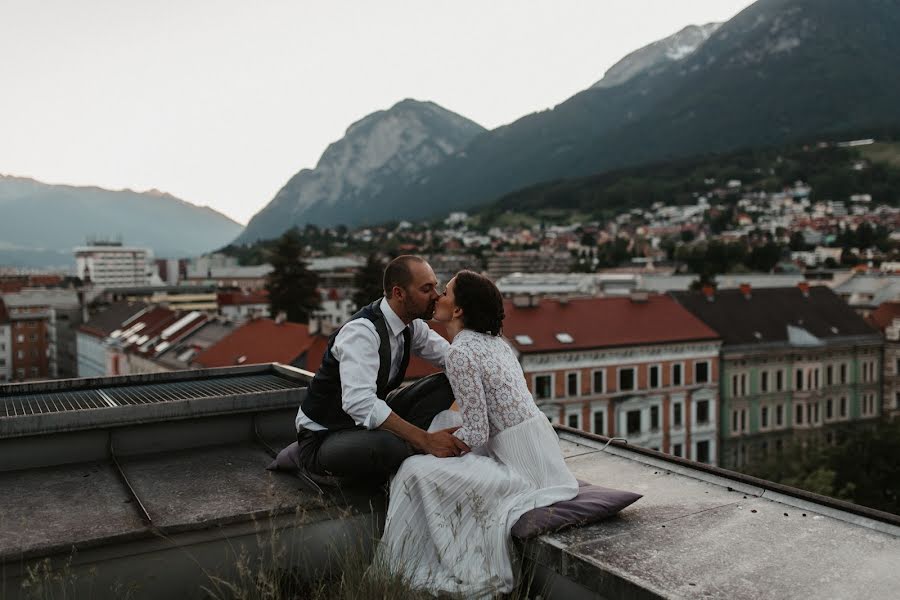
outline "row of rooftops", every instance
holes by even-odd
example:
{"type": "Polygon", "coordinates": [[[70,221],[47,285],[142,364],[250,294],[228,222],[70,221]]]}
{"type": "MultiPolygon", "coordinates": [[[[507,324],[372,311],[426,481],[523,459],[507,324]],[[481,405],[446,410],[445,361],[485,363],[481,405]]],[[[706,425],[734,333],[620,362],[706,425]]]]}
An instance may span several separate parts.
{"type": "MultiPolygon", "coordinates": [[[[664,344],[720,342],[724,348],[801,348],[850,343],[880,343],[880,334],[829,288],[801,286],[792,288],[737,289],[716,291],[677,292],[666,295],[641,293],[621,297],[558,299],[536,299],[525,306],[506,299],[503,335],[520,355],[664,344]]],[[[198,311],[179,312],[163,307],[138,303],[117,303],[81,326],[80,332],[104,339],[110,348],[156,361],[166,368],[203,368],[277,362],[316,371],[324,354],[329,332],[305,325],[257,317],[241,323],[223,320],[198,311]]],[[[412,379],[436,372],[435,367],[413,356],[407,374],[412,379]]],[[[429,323],[443,337],[448,336],[439,322],[429,323]]]]}

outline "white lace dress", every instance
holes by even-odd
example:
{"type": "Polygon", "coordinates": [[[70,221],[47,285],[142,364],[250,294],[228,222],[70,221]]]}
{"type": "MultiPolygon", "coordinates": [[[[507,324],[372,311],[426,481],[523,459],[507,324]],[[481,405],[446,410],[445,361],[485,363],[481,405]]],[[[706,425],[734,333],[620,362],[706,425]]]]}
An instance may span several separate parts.
{"type": "Polygon", "coordinates": [[[533,401],[520,366],[510,347],[501,338],[463,330],[455,337],[447,355],[446,371],[462,413],[447,411],[437,416],[431,430],[457,425],[461,414],[462,426],[455,434],[474,450],[458,458],[439,458],[421,454],[407,459],[392,480],[384,534],[376,556],[378,563],[407,577],[413,587],[477,597],[509,592],[515,585],[508,532],[522,514],[534,508],[573,498],[577,493],[577,482],[564,463],[555,431],[533,401]]]}

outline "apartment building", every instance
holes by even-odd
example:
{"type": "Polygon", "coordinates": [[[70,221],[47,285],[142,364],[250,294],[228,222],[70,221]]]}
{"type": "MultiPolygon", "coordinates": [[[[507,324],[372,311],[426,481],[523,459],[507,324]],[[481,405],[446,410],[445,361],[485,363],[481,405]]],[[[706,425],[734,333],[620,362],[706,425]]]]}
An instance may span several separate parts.
{"type": "Polygon", "coordinates": [[[668,296],[636,293],[625,297],[589,298],[565,300],[537,299],[505,303],[504,336],[518,354],[529,387],[539,407],[552,422],[611,437],[624,437],[631,443],[711,464],[717,464],[718,385],[720,340],[718,334],[668,296]]]}
{"type": "Polygon", "coordinates": [[[834,425],[877,418],[882,413],[880,388],[882,337],[830,288],[800,283],[797,287],[754,289],[747,284],[736,290],[713,290],[710,286],[699,292],[678,292],[671,294],[679,303],[721,336],[721,410],[722,467],[736,468],[779,452],[788,440],[806,432],[816,432],[834,425]]]}

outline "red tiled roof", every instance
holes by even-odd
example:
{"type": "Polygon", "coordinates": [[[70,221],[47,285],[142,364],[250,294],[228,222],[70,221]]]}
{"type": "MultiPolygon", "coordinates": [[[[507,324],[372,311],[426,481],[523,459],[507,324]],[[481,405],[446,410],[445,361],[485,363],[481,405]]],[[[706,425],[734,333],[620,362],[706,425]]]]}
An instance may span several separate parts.
{"type": "Polygon", "coordinates": [[[309,348],[313,340],[306,325],[287,322],[279,324],[271,319],[255,319],[246,323],[195,357],[195,362],[204,367],[220,367],[241,364],[255,364],[273,362],[291,364],[309,348]]]}
{"type": "Polygon", "coordinates": [[[218,292],[217,297],[218,305],[230,305],[228,306],[241,305],[268,304],[269,300],[268,291],[264,290],[256,290],[248,293],[240,292],[218,292]]]}
{"type": "Polygon", "coordinates": [[[125,331],[129,330],[139,324],[144,326],[128,338],[137,336],[134,343],[127,340],[121,340],[123,348],[128,348],[132,346],[139,346],[137,340],[146,336],[147,339],[151,339],[157,336],[166,328],[178,320],[179,314],[167,308],[157,306],[152,308],[133,321],[128,322],[127,326],[123,327],[125,331]]]}
{"type": "Polygon", "coordinates": [[[557,300],[541,300],[538,305],[531,307],[516,307],[508,300],[504,305],[506,317],[503,324],[503,334],[519,352],[526,353],[665,343],[694,340],[719,339],[718,334],[668,296],[651,294],[646,301],[634,301],[626,297],[572,299],[564,303],[557,300]],[[557,334],[568,334],[573,340],[570,344],[557,340],[557,334]],[[527,335],[534,343],[524,345],[515,339],[521,335],[527,335]]]}
{"type": "Polygon", "coordinates": [[[876,310],[871,313],[867,319],[870,324],[876,328],[883,331],[886,328],[891,325],[894,319],[900,318],[900,302],[883,302],[876,310]]]}

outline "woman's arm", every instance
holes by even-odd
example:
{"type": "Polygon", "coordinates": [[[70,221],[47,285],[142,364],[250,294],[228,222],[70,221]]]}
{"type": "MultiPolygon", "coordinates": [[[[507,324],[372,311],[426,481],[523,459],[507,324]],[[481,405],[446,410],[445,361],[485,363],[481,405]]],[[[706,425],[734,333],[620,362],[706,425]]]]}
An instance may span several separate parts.
{"type": "Polygon", "coordinates": [[[446,366],[446,373],[450,382],[456,401],[460,405],[463,425],[453,434],[473,449],[486,443],[489,436],[489,428],[487,410],[486,396],[482,383],[480,368],[469,351],[463,348],[453,348],[447,353],[446,366]]]}

